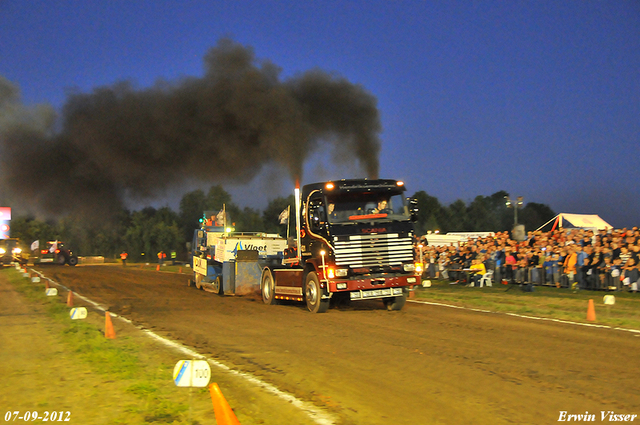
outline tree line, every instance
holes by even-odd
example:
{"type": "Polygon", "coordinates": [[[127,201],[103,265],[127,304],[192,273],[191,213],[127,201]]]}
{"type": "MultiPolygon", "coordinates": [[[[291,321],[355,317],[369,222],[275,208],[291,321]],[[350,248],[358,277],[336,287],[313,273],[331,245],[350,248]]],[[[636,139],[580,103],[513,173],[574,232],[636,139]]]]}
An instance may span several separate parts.
{"type": "MultiPolygon", "coordinates": [[[[97,221],[72,215],[56,220],[43,221],[30,216],[17,216],[11,222],[11,236],[20,238],[26,248],[35,240],[45,241],[62,240],[78,254],[84,256],[99,255],[114,259],[124,250],[132,261],[157,261],[156,254],[161,250],[167,252],[176,251],[179,259],[186,260],[194,229],[199,228],[204,211],[220,211],[224,207],[234,230],[241,232],[258,232],[286,234],[286,226],[279,223],[279,214],[294,202],[293,196],[276,198],[270,201],[265,209],[241,208],[233,202],[231,195],[221,185],[213,185],[206,193],[202,190],[196,190],[186,193],[181,199],[177,212],[168,207],[157,208],[147,207],[137,211],[123,210],[110,219],[97,221]]],[[[412,195],[417,201],[419,211],[415,230],[418,235],[437,230],[443,233],[454,231],[503,231],[512,229],[514,222],[514,211],[505,205],[506,192],[501,191],[489,196],[478,196],[468,204],[461,200],[443,206],[437,199],[422,190],[412,195]]],[[[518,211],[518,222],[528,230],[534,230],[556,215],[546,204],[528,203],[518,211]]]]}

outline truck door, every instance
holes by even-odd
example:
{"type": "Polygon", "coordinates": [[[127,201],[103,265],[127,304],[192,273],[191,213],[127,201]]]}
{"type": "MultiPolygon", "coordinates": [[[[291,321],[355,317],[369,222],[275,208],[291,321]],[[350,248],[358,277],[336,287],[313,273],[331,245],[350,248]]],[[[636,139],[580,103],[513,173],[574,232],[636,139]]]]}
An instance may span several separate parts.
{"type": "Polygon", "coordinates": [[[324,201],[321,196],[314,196],[309,201],[309,207],[307,211],[311,239],[308,247],[314,256],[322,249],[328,249],[328,244],[329,230],[326,209],[324,201]]]}

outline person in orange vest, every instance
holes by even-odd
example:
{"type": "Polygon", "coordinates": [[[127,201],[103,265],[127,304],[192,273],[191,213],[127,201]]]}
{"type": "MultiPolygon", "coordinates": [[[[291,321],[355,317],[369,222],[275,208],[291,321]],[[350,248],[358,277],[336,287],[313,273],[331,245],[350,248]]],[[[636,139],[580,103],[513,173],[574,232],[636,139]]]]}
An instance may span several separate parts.
{"type": "Polygon", "coordinates": [[[166,259],[166,253],[165,255],[164,251],[160,251],[157,255],[158,257],[158,261],[160,265],[164,265],[163,264],[164,259],[166,259]]]}
{"type": "Polygon", "coordinates": [[[123,266],[126,266],[126,262],[128,255],[125,251],[121,251],[123,252],[120,255],[120,257],[122,261],[123,266]]]}

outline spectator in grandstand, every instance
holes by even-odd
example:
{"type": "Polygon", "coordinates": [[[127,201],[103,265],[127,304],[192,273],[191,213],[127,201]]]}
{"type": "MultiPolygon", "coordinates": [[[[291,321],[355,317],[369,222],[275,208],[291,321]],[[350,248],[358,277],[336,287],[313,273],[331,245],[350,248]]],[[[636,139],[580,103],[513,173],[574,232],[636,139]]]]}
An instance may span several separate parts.
{"type": "Polygon", "coordinates": [[[541,266],[540,250],[537,248],[529,252],[527,266],[529,269],[529,273],[530,281],[535,284],[539,284],[540,282],[539,274],[541,266]]]}
{"type": "Polygon", "coordinates": [[[620,256],[621,250],[618,243],[617,242],[613,242],[610,244],[611,250],[611,252],[613,259],[617,258],[620,256]]]}
{"type": "Polygon", "coordinates": [[[631,245],[631,258],[635,259],[634,260],[635,264],[640,264],[640,245],[636,244],[631,245]]]}
{"type": "Polygon", "coordinates": [[[604,261],[598,266],[598,271],[600,282],[600,287],[604,289],[609,289],[613,284],[613,279],[611,275],[612,267],[611,257],[603,256],[604,261]]]}
{"type": "Polygon", "coordinates": [[[610,286],[609,290],[610,289],[621,290],[621,284],[622,266],[620,256],[613,259],[612,264],[610,268],[610,274],[612,278],[610,286]]]}
{"type": "Polygon", "coordinates": [[[552,285],[558,285],[560,276],[559,265],[559,255],[551,251],[547,257],[546,257],[543,265],[545,269],[547,282],[552,285]]]}
{"type": "Polygon", "coordinates": [[[568,279],[568,286],[573,289],[575,286],[575,280],[577,259],[577,255],[576,250],[574,245],[567,249],[567,254],[563,264],[564,268],[564,273],[568,279]]]}
{"type": "Polygon", "coordinates": [[[520,284],[524,283],[528,280],[527,277],[527,261],[526,256],[519,256],[519,259],[518,259],[514,269],[514,278],[516,283],[520,284]]]}
{"type": "Polygon", "coordinates": [[[470,271],[469,275],[470,277],[470,281],[469,286],[479,286],[479,282],[482,277],[486,272],[485,264],[479,259],[474,259],[469,267],[470,271]]]}
{"type": "Polygon", "coordinates": [[[517,262],[516,258],[512,252],[510,247],[505,247],[505,279],[511,283],[514,279],[514,270],[517,269],[517,262]]]}
{"type": "Polygon", "coordinates": [[[620,252],[619,256],[623,265],[626,264],[627,261],[630,257],[631,259],[631,254],[629,251],[628,247],[625,245],[624,245],[620,247],[620,252]]]}
{"type": "Polygon", "coordinates": [[[586,289],[586,281],[585,274],[583,268],[585,265],[585,259],[589,256],[581,243],[577,243],[574,248],[576,253],[576,280],[578,284],[579,289],[586,289]]]}
{"type": "Polygon", "coordinates": [[[625,290],[629,291],[633,291],[633,283],[636,283],[635,287],[637,291],[637,283],[640,278],[640,273],[637,265],[632,258],[629,258],[622,268],[623,272],[623,283],[625,290]]]}

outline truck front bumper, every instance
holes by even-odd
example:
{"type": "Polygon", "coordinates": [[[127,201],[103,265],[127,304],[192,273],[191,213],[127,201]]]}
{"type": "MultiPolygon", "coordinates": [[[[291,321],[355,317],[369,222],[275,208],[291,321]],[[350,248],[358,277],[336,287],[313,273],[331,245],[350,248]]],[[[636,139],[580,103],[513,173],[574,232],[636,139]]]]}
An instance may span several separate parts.
{"type": "Polygon", "coordinates": [[[402,288],[420,285],[420,276],[412,275],[402,275],[390,277],[374,277],[347,279],[334,279],[328,281],[329,292],[351,292],[351,299],[359,299],[383,297],[396,296],[402,295],[402,288]]]}

